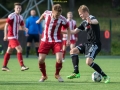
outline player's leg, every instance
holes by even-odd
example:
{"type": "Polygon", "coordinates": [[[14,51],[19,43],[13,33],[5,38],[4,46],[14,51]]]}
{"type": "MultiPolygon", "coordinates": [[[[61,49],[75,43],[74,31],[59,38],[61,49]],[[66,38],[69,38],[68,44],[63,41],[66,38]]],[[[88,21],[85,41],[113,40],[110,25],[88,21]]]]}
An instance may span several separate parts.
{"type": "Polygon", "coordinates": [[[45,62],[46,54],[44,54],[40,53],[39,56],[38,60],[39,66],[40,71],[42,72],[42,76],[39,81],[42,82],[43,82],[47,79],[46,68],[45,62]]]}
{"type": "Polygon", "coordinates": [[[66,48],[67,48],[66,44],[66,40],[63,40],[62,44],[63,44],[62,48],[63,52],[62,58],[62,62],[66,61],[65,60],[66,48]]]}
{"type": "Polygon", "coordinates": [[[37,35],[34,35],[34,39],[35,45],[36,55],[39,56],[38,50],[40,38],[39,40],[40,37],[39,34],[35,34],[37,35]]]}
{"type": "Polygon", "coordinates": [[[3,67],[2,66],[2,71],[9,71],[9,67],[8,69],[7,65],[10,58],[11,53],[12,55],[13,48],[9,47],[8,47],[6,52],[4,56],[3,67]]]}
{"type": "Polygon", "coordinates": [[[17,51],[17,58],[21,67],[21,71],[28,70],[29,68],[24,65],[22,53],[22,49],[21,45],[17,45],[15,48],[17,51]]]}
{"type": "Polygon", "coordinates": [[[43,82],[47,79],[46,68],[45,60],[46,56],[49,52],[51,48],[51,43],[47,42],[45,42],[41,41],[39,47],[38,51],[39,53],[39,58],[38,59],[39,63],[38,61],[40,72],[41,70],[42,76],[39,81],[42,82],[43,82]]]}
{"type": "Polygon", "coordinates": [[[87,58],[86,58],[86,64],[89,65],[90,67],[93,68],[94,70],[101,74],[104,78],[105,79],[105,83],[108,83],[110,80],[109,80],[109,77],[103,72],[103,70],[100,68],[100,66],[94,62],[93,61],[95,59],[96,55],[100,52],[100,49],[101,49],[98,45],[91,45],[90,48],[88,48],[88,51],[85,51],[89,53],[86,53],[86,56],[87,58]],[[88,52],[89,51],[89,52],[88,52]]]}
{"type": "Polygon", "coordinates": [[[63,43],[59,42],[54,44],[52,49],[56,56],[56,63],[55,67],[56,67],[55,77],[59,82],[63,82],[64,80],[61,78],[60,73],[60,72],[62,68],[62,54],[63,56],[62,49],[62,44],[63,43]]]}
{"type": "Polygon", "coordinates": [[[26,53],[26,58],[30,57],[29,56],[30,49],[32,41],[32,36],[31,33],[28,37],[27,35],[27,40],[26,53]]]}
{"type": "Polygon", "coordinates": [[[72,74],[66,77],[69,79],[78,78],[80,77],[79,70],[79,58],[78,54],[81,53],[81,54],[84,53],[85,47],[83,44],[81,44],[79,45],[74,48],[70,50],[70,54],[72,59],[73,68],[74,68],[73,74],[72,74]]]}
{"type": "Polygon", "coordinates": [[[73,49],[75,47],[76,41],[77,40],[70,40],[70,49],[73,49]]]}
{"type": "Polygon", "coordinates": [[[80,77],[79,70],[79,55],[78,57],[79,52],[78,48],[74,47],[76,48],[74,48],[70,50],[70,54],[72,59],[72,63],[74,68],[73,74],[72,74],[66,77],[69,79],[78,78],[80,77]]]}

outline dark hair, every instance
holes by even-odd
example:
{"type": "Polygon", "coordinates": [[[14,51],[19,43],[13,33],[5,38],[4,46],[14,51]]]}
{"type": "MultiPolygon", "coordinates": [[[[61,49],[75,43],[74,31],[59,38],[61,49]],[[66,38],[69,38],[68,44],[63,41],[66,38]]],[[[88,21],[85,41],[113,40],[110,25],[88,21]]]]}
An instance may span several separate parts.
{"type": "Polygon", "coordinates": [[[56,4],[52,6],[52,11],[55,11],[62,12],[62,8],[60,4],[56,4]]]}

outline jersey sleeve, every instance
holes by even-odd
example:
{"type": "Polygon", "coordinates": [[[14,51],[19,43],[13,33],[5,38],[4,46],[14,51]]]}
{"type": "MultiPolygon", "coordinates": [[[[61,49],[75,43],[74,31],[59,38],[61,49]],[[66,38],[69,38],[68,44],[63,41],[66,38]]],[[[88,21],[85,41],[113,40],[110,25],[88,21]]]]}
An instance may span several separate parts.
{"type": "Polygon", "coordinates": [[[43,14],[44,18],[46,18],[46,15],[51,13],[51,11],[46,10],[43,14]]]}
{"type": "Polygon", "coordinates": [[[9,24],[11,24],[13,20],[13,18],[14,18],[12,14],[10,14],[7,19],[6,22],[9,24]]]}
{"type": "Polygon", "coordinates": [[[96,19],[95,16],[89,15],[91,16],[89,16],[91,20],[96,19]]]}

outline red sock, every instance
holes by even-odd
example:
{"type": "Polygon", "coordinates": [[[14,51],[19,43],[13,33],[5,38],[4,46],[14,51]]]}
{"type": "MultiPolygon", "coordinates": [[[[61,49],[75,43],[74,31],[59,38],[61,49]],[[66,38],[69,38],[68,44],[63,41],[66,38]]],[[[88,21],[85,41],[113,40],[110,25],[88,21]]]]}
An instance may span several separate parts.
{"type": "Polygon", "coordinates": [[[40,64],[39,62],[39,68],[42,73],[43,76],[46,76],[46,67],[45,63],[40,64]]]}
{"type": "Polygon", "coordinates": [[[10,58],[10,54],[9,53],[5,53],[4,57],[3,66],[6,67],[8,62],[10,58]]]}
{"type": "Polygon", "coordinates": [[[66,51],[63,51],[63,59],[65,59],[65,57],[66,51]]]}
{"type": "Polygon", "coordinates": [[[22,53],[17,53],[17,57],[20,64],[20,66],[24,66],[23,60],[22,53]]]}
{"type": "Polygon", "coordinates": [[[59,73],[62,68],[62,63],[60,63],[56,62],[56,71],[55,75],[59,75],[59,73]]]}

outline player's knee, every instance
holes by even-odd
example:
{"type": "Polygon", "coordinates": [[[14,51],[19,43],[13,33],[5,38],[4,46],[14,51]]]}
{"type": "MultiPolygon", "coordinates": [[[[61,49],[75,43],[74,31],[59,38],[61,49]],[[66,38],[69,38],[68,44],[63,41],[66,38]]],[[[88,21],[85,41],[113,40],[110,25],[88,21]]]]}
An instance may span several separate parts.
{"type": "Polygon", "coordinates": [[[22,53],[22,48],[21,48],[17,50],[18,53],[22,53]]]}
{"type": "Polygon", "coordinates": [[[78,54],[78,52],[76,48],[74,48],[70,50],[70,54],[78,54]]]}
{"type": "Polygon", "coordinates": [[[86,60],[86,64],[89,66],[92,64],[93,60],[91,58],[87,58],[86,60]]]}
{"type": "Polygon", "coordinates": [[[44,59],[45,60],[43,57],[39,57],[38,60],[38,61],[40,64],[44,63],[44,59]]]}
{"type": "Polygon", "coordinates": [[[57,58],[57,62],[59,63],[62,63],[62,58],[57,58]]]}

